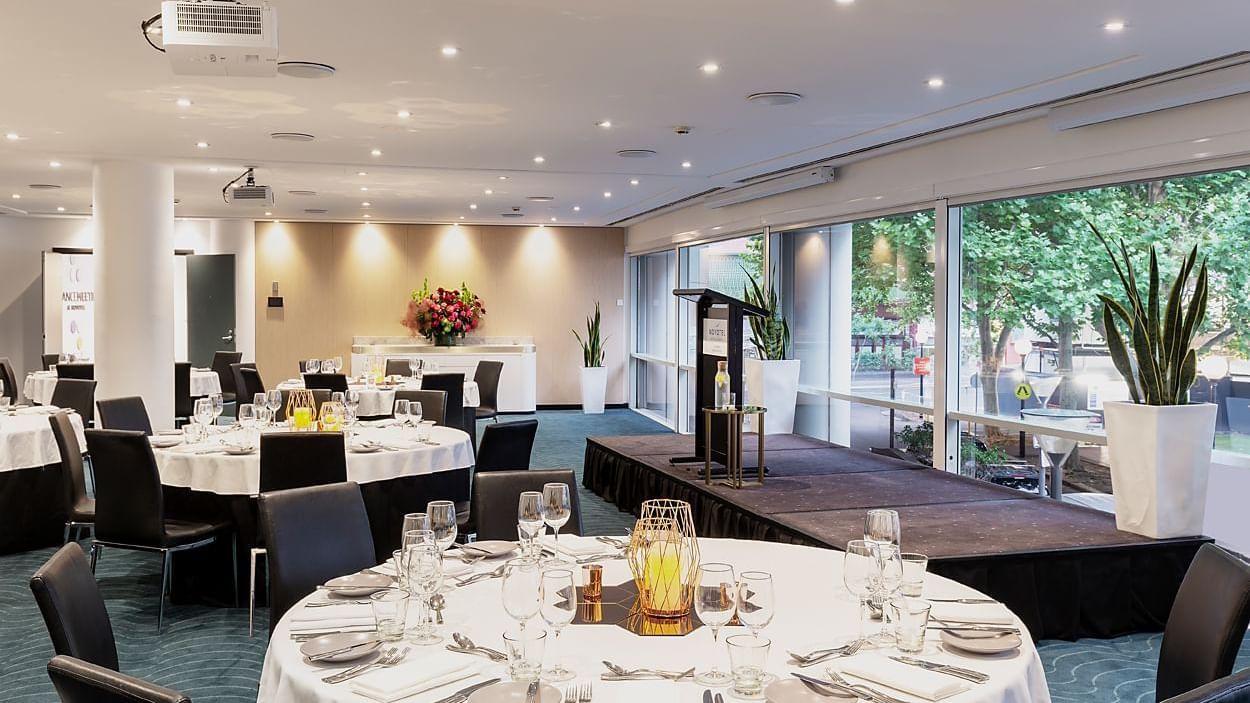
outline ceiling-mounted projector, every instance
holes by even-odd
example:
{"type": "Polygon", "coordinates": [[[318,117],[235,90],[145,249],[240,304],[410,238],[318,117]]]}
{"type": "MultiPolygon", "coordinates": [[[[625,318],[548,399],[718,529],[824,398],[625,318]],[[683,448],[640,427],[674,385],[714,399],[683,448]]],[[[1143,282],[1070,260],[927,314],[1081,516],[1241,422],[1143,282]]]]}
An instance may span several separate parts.
{"type": "Polygon", "coordinates": [[[226,185],[222,191],[223,198],[226,203],[233,206],[266,207],[272,206],[275,202],[273,191],[271,186],[257,185],[254,176],[254,169],[250,168],[226,185]],[[246,181],[242,184],[238,183],[241,179],[246,181]]]}
{"type": "Polygon", "coordinates": [[[252,5],[230,0],[167,0],[161,3],[161,35],[163,46],[175,74],[244,77],[271,77],[276,75],[278,59],[278,38],[275,9],[266,5],[252,5]]]}

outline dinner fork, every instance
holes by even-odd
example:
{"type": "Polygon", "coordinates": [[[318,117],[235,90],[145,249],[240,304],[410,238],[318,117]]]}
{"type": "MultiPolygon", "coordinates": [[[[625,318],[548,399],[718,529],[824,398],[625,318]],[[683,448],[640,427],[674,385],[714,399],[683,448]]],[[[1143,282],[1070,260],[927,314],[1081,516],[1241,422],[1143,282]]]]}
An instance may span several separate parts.
{"type": "Polygon", "coordinates": [[[801,668],[815,665],[835,656],[850,656],[858,652],[866,641],[862,639],[857,639],[840,647],[823,650],[816,650],[804,656],[794,652],[787,652],[791,658],[797,662],[801,668]]]}
{"type": "Polygon", "coordinates": [[[346,672],[321,679],[326,682],[334,684],[341,683],[359,676],[378,668],[384,668],[396,665],[404,659],[410,650],[409,646],[389,657],[384,660],[380,659],[371,664],[365,666],[358,670],[346,672]]]}
{"type": "Polygon", "coordinates": [[[363,670],[378,663],[386,660],[397,653],[399,647],[391,647],[381,653],[379,657],[371,662],[355,665],[345,670],[323,678],[323,682],[332,683],[335,678],[352,674],[363,670]]]}
{"type": "Polygon", "coordinates": [[[578,699],[579,703],[589,703],[592,699],[592,684],[588,682],[579,687],[578,699]]]}
{"type": "Polygon", "coordinates": [[[826,673],[834,683],[848,689],[865,698],[876,703],[906,703],[903,701],[893,697],[869,686],[854,684],[844,678],[831,668],[827,668],[826,673]]]}

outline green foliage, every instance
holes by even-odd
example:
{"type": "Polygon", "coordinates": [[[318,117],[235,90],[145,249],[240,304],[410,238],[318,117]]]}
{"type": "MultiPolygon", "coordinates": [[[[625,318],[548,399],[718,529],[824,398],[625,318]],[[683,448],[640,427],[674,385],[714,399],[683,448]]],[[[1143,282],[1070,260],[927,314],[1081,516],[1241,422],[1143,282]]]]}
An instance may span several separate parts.
{"type": "Polygon", "coordinates": [[[881,218],[853,223],[851,227],[852,245],[852,310],[865,317],[877,317],[878,307],[885,307],[898,317],[900,326],[910,324],[933,315],[933,272],[932,251],[935,223],[933,211],[881,218]]]}
{"type": "Polygon", "coordinates": [[[790,349],[791,337],[789,325],[782,312],[778,296],[775,289],[770,283],[763,287],[757,278],[744,268],[742,269],[748,278],[748,284],[744,286],[743,295],[744,300],[767,311],[767,315],[763,317],[749,315],[748,319],[752,332],[752,340],[762,360],[781,360],[787,358],[790,349]]]}
{"type": "Polygon", "coordinates": [[[607,338],[601,337],[601,315],[599,302],[595,301],[594,313],[586,318],[586,334],[584,338],[575,330],[571,331],[582,347],[584,364],[585,368],[602,367],[605,354],[603,343],[607,338]]]}
{"type": "Polygon", "coordinates": [[[1188,303],[1183,301],[1198,254],[1197,244],[1192,248],[1174,279],[1161,315],[1162,285],[1156,248],[1152,245],[1149,252],[1149,271],[1144,305],[1131,257],[1123,240],[1119,241],[1119,259],[1101,232],[1090,222],[1089,227],[1102,244],[1116,271],[1128,303],[1127,307],[1109,295],[1099,294],[1106,338],[1115,367],[1127,383],[1134,403],[1159,406],[1187,404],[1190,387],[1196,378],[1197,360],[1193,342],[1206,314],[1208,298],[1208,270],[1205,258],[1200,266],[1188,303]],[[1127,332],[1128,344],[1120,328],[1121,323],[1127,332]]]}
{"type": "Polygon", "coordinates": [[[902,444],[905,450],[920,457],[930,457],[930,463],[933,451],[933,437],[934,427],[932,421],[924,420],[918,425],[909,425],[896,433],[896,437],[902,444]]]}
{"type": "Polygon", "coordinates": [[[870,338],[899,335],[902,331],[902,325],[897,321],[875,316],[865,315],[857,312],[852,314],[851,329],[851,335],[861,335],[870,338]]]}
{"type": "Polygon", "coordinates": [[[749,276],[757,279],[763,276],[764,270],[764,236],[756,235],[749,238],[746,243],[746,251],[739,256],[740,264],[749,276]]]}

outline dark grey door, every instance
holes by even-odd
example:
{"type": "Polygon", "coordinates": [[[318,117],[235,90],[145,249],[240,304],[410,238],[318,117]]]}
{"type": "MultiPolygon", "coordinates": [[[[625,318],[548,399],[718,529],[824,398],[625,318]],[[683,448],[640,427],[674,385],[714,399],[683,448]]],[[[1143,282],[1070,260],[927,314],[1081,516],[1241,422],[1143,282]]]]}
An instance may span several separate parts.
{"type": "Polygon", "coordinates": [[[188,356],[188,360],[196,367],[208,367],[211,363],[215,350],[235,351],[235,257],[231,254],[216,255],[187,255],[188,356]]]}

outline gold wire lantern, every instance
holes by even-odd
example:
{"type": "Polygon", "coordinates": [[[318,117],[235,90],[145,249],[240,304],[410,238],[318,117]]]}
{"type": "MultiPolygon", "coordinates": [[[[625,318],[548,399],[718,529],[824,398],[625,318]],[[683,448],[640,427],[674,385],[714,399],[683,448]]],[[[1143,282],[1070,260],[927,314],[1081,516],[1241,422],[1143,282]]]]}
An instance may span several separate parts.
{"type": "Polygon", "coordinates": [[[329,432],[342,432],[343,426],[345,409],[343,403],[328,401],[321,405],[319,419],[319,423],[322,431],[329,432]]]}
{"type": "Polygon", "coordinates": [[[307,389],[292,389],[289,394],[285,412],[291,429],[295,431],[311,431],[315,430],[314,423],[318,416],[316,399],[312,391],[307,389]]]}
{"type": "Polygon", "coordinates": [[[626,555],[639,595],[639,607],[646,616],[662,618],[681,618],[690,613],[699,572],[700,556],[690,505],[684,501],[665,499],[643,501],[640,517],[632,532],[626,555]]]}

